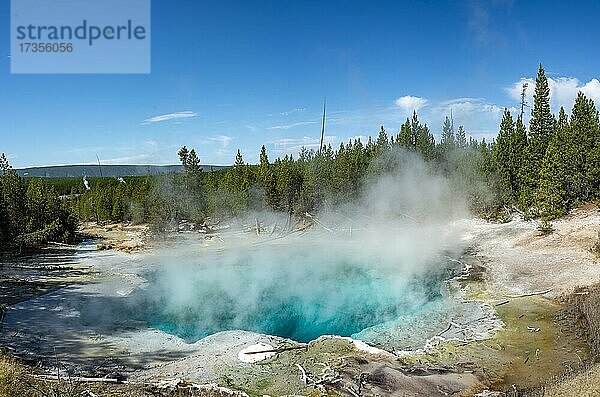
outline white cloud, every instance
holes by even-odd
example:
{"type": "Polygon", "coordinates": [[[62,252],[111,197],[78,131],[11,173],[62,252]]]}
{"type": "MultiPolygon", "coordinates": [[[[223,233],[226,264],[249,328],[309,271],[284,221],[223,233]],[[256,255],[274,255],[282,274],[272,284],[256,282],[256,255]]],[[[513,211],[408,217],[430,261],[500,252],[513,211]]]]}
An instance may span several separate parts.
{"type": "MultiPolygon", "coordinates": [[[[302,148],[318,150],[320,145],[320,138],[306,136],[298,138],[291,137],[272,140],[266,143],[272,146],[269,149],[275,156],[282,156],[286,154],[291,154],[295,156],[300,152],[302,148]]],[[[369,137],[364,135],[348,136],[324,135],[324,146],[331,145],[334,150],[337,150],[341,142],[345,143],[359,139],[364,145],[369,137]]]]}
{"type": "Polygon", "coordinates": [[[232,137],[225,135],[214,135],[216,136],[209,137],[208,140],[213,142],[217,142],[220,143],[223,149],[227,148],[233,139],[232,137]]]}
{"type": "Polygon", "coordinates": [[[600,101],[600,82],[598,79],[594,78],[585,84],[581,89],[586,96],[593,99],[597,105],[600,101]]]}
{"type": "Polygon", "coordinates": [[[166,114],[154,116],[144,120],[142,124],[150,124],[160,122],[190,118],[193,118],[197,116],[197,112],[187,111],[183,111],[181,112],[177,112],[166,114]]]}
{"type": "Polygon", "coordinates": [[[320,138],[318,138],[305,136],[300,138],[282,138],[273,140],[268,142],[273,145],[274,149],[279,150],[283,149],[287,149],[291,147],[299,147],[303,146],[308,147],[315,145],[319,146],[320,138]]]}
{"type": "Polygon", "coordinates": [[[158,165],[163,164],[158,156],[150,153],[143,153],[129,156],[116,157],[102,160],[103,164],[111,165],[134,164],[153,164],[158,165]]]}
{"type": "MultiPolygon", "coordinates": [[[[282,138],[269,141],[268,144],[272,145],[273,152],[277,155],[290,154],[297,155],[303,147],[307,149],[318,149],[320,145],[320,138],[304,136],[300,138],[282,138]]],[[[332,135],[324,135],[324,145],[330,144],[334,147],[339,141],[339,137],[332,135]]]]}
{"type": "Polygon", "coordinates": [[[403,112],[408,114],[414,112],[412,111],[417,111],[427,105],[428,101],[426,98],[419,97],[407,95],[398,98],[395,102],[396,106],[400,107],[403,111],[403,112]]]}
{"type": "Polygon", "coordinates": [[[457,119],[468,119],[485,114],[494,119],[500,118],[503,112],[503,108],[495,104],[487,102],[482,98],[458,98],[456,99],[448,100],[440,103],[434,110],[434,112],[444,117],[448,116],[452,113],[453,117],[457,119]]]}
{"type": "Polygon", "coordinates": [[[290,111],[280,112],[281,117],[282,116],[288,116],[295,113],[302,112],[306,111],[306,108],[304,107],[300,108],[297,108],[289,110],[290,111]]]}
{"type": "Polygon", "coordinates": [[[285,130],[294,128],[300,126],[309,125],[319,123],[316,121],[300,121],[302,122],[297,122],[289,124],[278,125],[266,128],[269,130],[285,130]]]}
{"type": "MultiPolygon", "coordinates": [[[[597,106],[600,102],[600,81],[594,78],[585,83],[573,77],[560,77],[554,78],[548,77],[548,83],[550,90],[550,102],[552,111],[557,113],[562,105],[567,113],[571,112],[577,94],[580,90],[589,98],[593,99],[597,106]]],[[[526,96],[526,101],[529,106],[533,106],[533,96],[535,88],[535,79],[523,77],[505,89],[511,99],[518,103],[520,103],[523,84],[527,83],[526,96]]],[[[529,116],[530,112],[526,111],[526,116],[529,116]]]]}
{"type": "MultiPolygon", "coordinates": [[[[455,126],[464,125],[468,135],[477,139],[486,138],[488,141],[494,138],[497,132],[504,108],[494,103],[487,101],[483,98],[474,98],[464,97],[444,101],[439,103],[431,109],[429,116],[429,121],[433,123],[433,132],[437,135],[441,130],[445,117],[453,116],[455,126]]],[[[509,110],[514,114],[518,110],[512,106],[509,110]]]]}
{"type": "Polygon", "coordinates": [[[100,152],[100,159],[103,164],[152,164],[156,165],[173,164],[177,164],[178,160],[176,155],[179,145],[172,142],[167,142],[152,138],[146,140],[135,146],[131,146],[130,144],[114,147],[110,154],[105,152],[106,159],[100,152]]]}

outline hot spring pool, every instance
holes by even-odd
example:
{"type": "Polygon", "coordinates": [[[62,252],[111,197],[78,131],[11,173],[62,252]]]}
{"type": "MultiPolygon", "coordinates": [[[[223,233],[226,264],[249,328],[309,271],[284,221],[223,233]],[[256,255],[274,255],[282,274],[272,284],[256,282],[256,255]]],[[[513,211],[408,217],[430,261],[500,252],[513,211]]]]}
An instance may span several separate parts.
{"type": "Polygon", "coordinates": [[[375,257],[356,254],[349,245],[347,251],[314,249],[307,246],[247,250],[224,254],[220,253],[164,258],[165,263],[157,270],[144,276],[149,282],[130,297],[136,309],[134,313],[137,320],[145,321],[149,326],[179,337],[190,343],[220,331],[238,329],[279,336],[305,343],[322,335],[353,336],[367,329],[402,318],[423,316],[434,306],[443,301],[443,279],[448,277],[447,265],[428,265],[426,269],[401,264],[391,265],[375,257]]]}

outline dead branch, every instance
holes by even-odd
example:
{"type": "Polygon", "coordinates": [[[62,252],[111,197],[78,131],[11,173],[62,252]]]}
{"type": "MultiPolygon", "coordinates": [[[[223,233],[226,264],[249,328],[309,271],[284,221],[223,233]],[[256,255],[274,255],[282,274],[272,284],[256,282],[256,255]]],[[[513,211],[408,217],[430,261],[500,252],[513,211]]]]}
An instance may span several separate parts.
{"type": "Polygon", "coordinates": [[[345,391],[346,390],[355,397],[360,397],[360,395],[359,394],[355,392],[353,387],[349,386],[350,387],[345,387],[345,391]]]}
{"type": "Polygon", "coordinates": [[[307,376],[306,372],[303,367],[299,364],[297,363],[296,365],[300,371],[302,376],[302,379],[305,384],[307,384],[307,376]]]}
{"type": "Polygon", "coordinates": [[[2,304],[0,304],[0,332],[2,329],[3,322],[5,317],[6,305],[2,304]]]}
{"type": "Polygon", "coordinates": [[[438,334],[437,336],[440,336],[444,334],[449,331],[452,327],[453,326],[452,322],[451,322],[446,329],[438,334]]]}
{"type": "Polygon", "coordinates": [[[331,233],[335,233],[334,232],[331,228],[328,227],[318,220],[318,219],[307,212],[306,211],[305,215],[310,218],[316,223],[324,229],[331,233]]]}
{"type": "Polygon", "coordinates": [[[549,288],[549,289],[542,291],[528,293],[517,295],[504,295],[505,297],[510,298],[517,298],[533,296],[539,295],[543,295],[548,293],[552,291],[553,289],[554,288],[549,288]]]}

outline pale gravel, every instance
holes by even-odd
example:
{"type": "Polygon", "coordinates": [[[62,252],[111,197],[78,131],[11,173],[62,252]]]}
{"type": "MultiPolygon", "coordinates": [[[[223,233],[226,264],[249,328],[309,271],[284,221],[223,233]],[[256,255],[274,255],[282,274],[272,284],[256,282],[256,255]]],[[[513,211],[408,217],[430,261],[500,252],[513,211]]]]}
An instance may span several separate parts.
{"type": "Polygon", "coordinates": [[[539,220],[525,221],[518,218],[506,224],[496,224],[474,219],[466,221],[466,230],[463,241],[474,248],[481,263],[486,269],[486,280],[489,287],[498,294],[511,295],[524,294],[552,289],[545,297],[555,298],[573,291],[577,286],[586,286],[600,282],[600,264],[598,258],[589,250],[597,240],[600,229],[600,213],[597,207],[589,205],[573,211],[564,218],[553,222],[554,232],[548,235],[542,235],[537,229],[539,220]]]}

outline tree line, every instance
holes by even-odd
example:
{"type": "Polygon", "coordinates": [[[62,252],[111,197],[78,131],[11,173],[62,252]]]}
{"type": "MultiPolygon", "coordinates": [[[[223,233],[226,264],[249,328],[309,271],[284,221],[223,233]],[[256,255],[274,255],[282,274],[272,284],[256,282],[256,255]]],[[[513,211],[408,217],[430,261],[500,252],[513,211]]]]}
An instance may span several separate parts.
{"type": "Polygon", "coordinates": [[[350,202],[359,196],[372,179],[397,168],[397,158],[411,151],[423,158],[433,173],[445,175],[457,193],[467,197],[471,209],[478,214],[497,220],[508,220],[514,211],[520,211],[526,218],[537,217],[547,220],[563,215],[579,203],[599,199],[600,169],[600,132],[599,115],[594,102],[582,93],[578,93],[570,117],[562,107],[556,117],[551,111],[548,81],[541,64],[537,75],[529,128],[524,125],[523,112],[514,116],[505,108],[496,139],[490,143],[469,138],[463,126],[455,127],[451,117],[445,118],[438,143],[428,126],[420,121],[416,112],[401,125],[397,133],[389,134],[382,125],[378,134],[364,142],[357,138],[340,144],[336,149],[329,144],[317,149],[303,148],[297,156],[287,155],[271,161],[263,144],[257,165],[247,164],[238,149],[232,168],[203,173],[197,152],[184,146],[177,153],[185,171],[175,174],[141,177],[74,179],[20,179],[2,154],[0,161],[0,242],[6,246],[47,241],[68,241],[73,238],[77,221],[130,221],[136,223],[149,223],[157,230],[168,230],[184,219],[200,224],[210,217],[221,219],[238,216],[249,210],[275,210],[298,216],[317,210],[350,202]]]}
{"type": "Polygon", "coordinates": [[[498,135],[492,148],[493,166],[498,179],[496,190],[501,202],[505,205],[517,208],[529,216],[552,219],[563,215],[580,202],[599,200],[600,176],[600,134],[599,113],[592,99],[587,98],[582,92],[578,93],[570,116],[567,115],[565,109],[561,107],[557,116],[552,114],[550,108],[550,91],[543,67],[540,65],[536,80],[533,106],[528,132],[523,124],[521,113],[515,121],[509,111],[505,109],[498,135]]]}
{"type": "Polygon", "coordinates": [[[73,241],[77,224],[77,219],[68,200],[61,199],[54,188],[40,179],[31,179],[24,181],[10,165],[3,152],[0,156],[0,251],[26,247],[34,247],[49,241],[68,243],[73,241]]]}
{"type": "Polygon", "coordinates": [[[270,162],[264,145],[261,149],[258,165],[245,164],[239,149],[233,167],[227,170],[203,175],[195,150],[184,147],[178,152],[185,171],[186,184],[200,204],[199,213],[231,216],[250,209],[269,209],[299,214],[351,201],[359,195],[368,179],[393,169],[393,165],[381,159],[391,159],[389,153],[415,152],[429,164],[432,172],[446,175],[457,190],[466,195],[473,211],[494,219],[508,219],[514,211],[519,211],[527,218],[538,217],[549,220],[563,215],[579,203],[600,199],[600,128],[598,111],[592,99],[579,92],[569,117],[562,107],[557,116],[551,112],[549,87],[544,68],[540,65],[537,75],[528,129],[523,120],[524,112],[514,116],[505,108],[496,139],[490,143],[468,138],[463,125],[455,129],[453,119],[446,116],[438,143],[426,124],[421,123],[416,112],[401,125],[397,134],[388,134],[383,126],[376,137],[365,142],[355,139],[334,148],[328,145],[318,150],[302,149],[295,159],[291,154],[270,162]]]}

